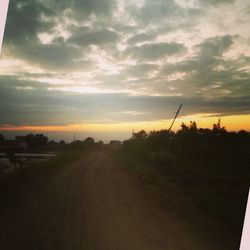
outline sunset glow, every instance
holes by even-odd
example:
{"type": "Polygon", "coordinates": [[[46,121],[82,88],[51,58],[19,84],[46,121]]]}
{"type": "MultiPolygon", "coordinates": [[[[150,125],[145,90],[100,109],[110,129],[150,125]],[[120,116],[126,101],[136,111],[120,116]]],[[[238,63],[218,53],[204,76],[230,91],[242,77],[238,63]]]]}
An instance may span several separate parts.
{"type": "Polygon", "coordinates": [[[172,0],[166,1],[155,1],[145,0],[141,1],[107,0],[85,1],[72,0],[61,5],[58,1],[22,0],[19,5],[18,1],[10,1],[2,53],[0,59],[0,133],[30,132],[57,133],[70,133],[76,131],[106,137],[119,136],[124,139],[133,129],[138,130],[144,129],[148,131],[168,128],[179,105],[184,105],[174,127],[178,131],[182,122],[189,123],[191,119],[196,121],[199,127],[211,127],[220,117],[223,125],[229,130],[250,130],[249,121],[250,113],[250,64],[249,27],[250,19],[249,10],[250,6],[248,0],[212,1],[205,0],[193,1],[172,0]]]}
{"type": "MultiPolygon", "coordinates": [[[[148,132],[155,130],[168,129],[172,121],[171,119],[167,120],[163,120],[142,122],[135,122],[117,123],[107,124],[103,123],[91,124],[73,124],[62,126],[30,126],[26,125],[22,126],[13,126],[9,125],[1,126],[0,129],[2,131],[15,132],[39,132],[43,133],[50,132],[69,132],[74,133],[83,132],[87,133],[102,132],[112,135],[112,132],[119,132],[119,131],[131,133],[133,131],[131,130],[138,131],[143,129],[148,132]]],[[[240,115],[226,116],[221,118],[220,116],[211,116],[211,114],[195,114],[197,115],[184,116],[177,119],[173,129],[175,131],[179,130],[182,123],[188,125],[190,121],[196,121],[199,128],[208,128],[212,129],[213,124],[217,123],[219,118],[221,121],[221,125],[225,127],[229,131],[238,131],[243,129],[250,131],[250,115],[240,115]]],[[[122,135],[119,139],[126,139],[122,135]]]]}

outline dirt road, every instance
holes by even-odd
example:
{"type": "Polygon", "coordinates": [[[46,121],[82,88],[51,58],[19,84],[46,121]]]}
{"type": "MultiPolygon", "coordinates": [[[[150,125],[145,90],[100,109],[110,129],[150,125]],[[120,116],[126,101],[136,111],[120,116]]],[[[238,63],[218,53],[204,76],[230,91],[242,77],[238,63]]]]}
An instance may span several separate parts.
{"type": "Polygon", "coordinates": [[[30,250],[135,250],[208,250],[237,249],[237,245],[230,244],[230,239],[224,238],[215,232],[212,224],[202,227],[194,220],[202,218],[196,214],[191,218],[186,218],[185,208],[176,209],[172,207],[167,211],[162,211],[149,200],[142,187],[138,185],[120,163],[107,153],[100,151],[91,153],[76,163],[64,168],[55,175],[43,182],[36,183],[20,191],[20,195],[13,200],[8,201],[0,211],[0,250],[30,250]]]}

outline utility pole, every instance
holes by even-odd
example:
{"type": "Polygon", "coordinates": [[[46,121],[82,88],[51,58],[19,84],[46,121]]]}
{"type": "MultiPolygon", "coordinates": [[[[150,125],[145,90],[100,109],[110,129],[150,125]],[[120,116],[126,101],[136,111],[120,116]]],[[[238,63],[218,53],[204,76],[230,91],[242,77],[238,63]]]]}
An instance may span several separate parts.
{"type": "Polygon", "coordinates": [[[182,104],[181,104],[178,109],[174,118],[171,124],[171,125],[168,130],[168,134],[169,134],[171,130],[178,115],[182,107],[182,104]]]}
{"type": "Polygon", "coordinates": [[[181,109],[183,104],[181,104],[178,109],[172,122],[168,130],[167,129],[167,133],[166,137],[163,141],[161,145],[161,148],[164,147],[165,143],[166,145],[166,142],[168,139],[172,128],[179,113],[181,109]]]}

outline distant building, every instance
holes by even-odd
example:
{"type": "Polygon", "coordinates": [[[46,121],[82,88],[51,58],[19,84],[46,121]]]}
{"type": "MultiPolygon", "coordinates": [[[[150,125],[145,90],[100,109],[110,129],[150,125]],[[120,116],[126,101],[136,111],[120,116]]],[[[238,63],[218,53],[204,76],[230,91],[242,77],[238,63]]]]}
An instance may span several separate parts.
{"type": "Polygon", "coordinates": [[[27,149],[27,145],[26,142],[22,141],[12,140],[5,140],[0,142],[0,151],[4,151],[2,152],[9,151],[15,151],[15,152],[19,151],[23,151],[27,149]]]}

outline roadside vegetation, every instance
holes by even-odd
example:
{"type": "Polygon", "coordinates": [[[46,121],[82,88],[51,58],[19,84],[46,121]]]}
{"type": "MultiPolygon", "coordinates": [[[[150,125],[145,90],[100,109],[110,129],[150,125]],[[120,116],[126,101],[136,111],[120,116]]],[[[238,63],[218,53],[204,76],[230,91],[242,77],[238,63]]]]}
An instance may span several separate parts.
{"type": "Polygon", "coordinates": [[[166,130],[154,131],[147,133],[143,130],[133,134],[132,138],[123,142],[121,156],[128,166],[137,172],[140,179],[148,183],[161,189],[167,184],[171,185],[177,188],[181,193],[186,195],[192,202],[197,207],[228,230],[239,235],[241,234],[250,180],[250,170],[249,166],[250,158],[250,134],[242,130],[238,132],[228,132],[225,127],[222,127],[219,119],[218,123],[213,125],[212,129],[204,128],[198,128],[196,122],[191,121],[189,125],[182,123],[180,130],[170,133],[166,130]]]}

